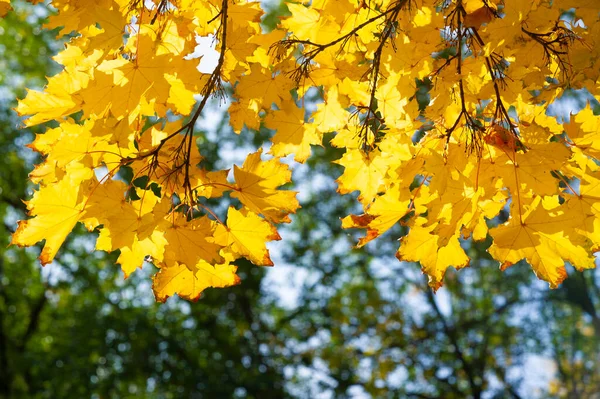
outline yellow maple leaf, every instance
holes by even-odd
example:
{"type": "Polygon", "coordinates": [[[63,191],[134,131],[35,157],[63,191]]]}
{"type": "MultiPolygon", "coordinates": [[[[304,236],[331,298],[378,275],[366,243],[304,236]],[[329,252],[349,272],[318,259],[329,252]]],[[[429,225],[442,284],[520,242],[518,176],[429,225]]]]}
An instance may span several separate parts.
{"type": "Polygon", "coordinates": [[[89,200],[84,222],[89,227],[95,227],[101,224],[103,225],[96,243],[96,248],[102,250],[109,251],[113,251],[123,247],[128,247],[132,245],[137,234],[138,230],[143,223],[147,223],[154,219],[152,214],[145,212],[141,212],[130,202],[125,197],[126,185],[119,181],[111,180],[96,187],[89,200]]]}
{"type": "Polygon", "coordinates": [[[348,114],[340,100],[342,99],[338,91],[337,86],[332,86],[325,95],[324,102],[318,105],[317,111],[313,114],[314,122],[313,122],[317,127],[318,131],[325,133],[333,131],[337,131],[345,127],[348,122],[348,114]]]}
{"type": "Polygon", "coordinates": [[[553,171],[561,169],[571,156],[571,151],[561,143],[549,142],[542,144],[529,144],[527,153],[507,153],[503,151],[496,156],[481,160],[479,177],[481,181],[501,179],[503,186],[508,187],[515,198],[520,191],[522,197],[534,193],[540,195],[555,195],[559,190],[559,181],[554,175],[553,171]]]}
{"type": "Polygon", "coordinates": [[[227,181],[227,177],[229,170],[210,171],[210,172],[200,169],[195,171],[193,177],[195,180],[193,187],[198,195],[206,198],[215,198],[223,196],[223,193],[227,191],[231,191],[235,189],[234,185],[233,185],[227,181]]]}
{"type": "Polygon", "coordinates": [[[278,157],[282,157],[294,153],[295,155],[294,160],[298,162],[304,162],[311,155],[311,145],[320,145],[322,140],[322,135],[318,132],[313,124],[305,123],[304,118],[304,109],[298,107],[292,103],[287,103],[282,109],[274,111],[268,115],[265,121],[265,126],[276,131],[272,139],[273,146],[269,152],[278,157]]]}
{"type": "Polygon", "coordinates": [[[164,260],[167,265],[182,264],[191,269],[201,260],[211,263],[219,262],[223,260],[219,254],[220,246],[212,242],[212,235],[216,224],[205,216],[188,222],[186,215],[177,212],[166,217],[169,222],[169,227],[165,229],[164,236],[167,243],[165,250],[164,260]]]}
{"type": "Polygon", "coordinates": [[[258,113],[260,110],[260,106],[258,102],[254,100],[250,100],[246,102],[235,102],[230,105],[229,110],[230,123],[235,132],[239,134],[244,126],[250,129],[258,130],[260,127],[260,119],[258,113]]]}
{"type": "Polygon", "coordinates": [[[47,92],[41,92],[32,90],[28,90],[26,98],[20,101],[16,109],[20,116],[33,115],[25,120],[25,126],[31,126],[52,120],[61,118],[63,116],[76,112],[76,105],[72,98],[65,93],[58,94],[47,92]]]}
{"type": "Polygon", "coordinates": [[[121,58],[103,61],[96,69],[102,73],[97,75],[87,88],[83,89],[80,94],[85,101],[84,114],[103,115],[109,108],[113,116],[119,119],[126,116],[131,123],[138,115],[153,116],[155,112],[163,116],[167,109],[167,103],[172,104],[177,111],[186,111],[191,108],[194,91],[188,87],[188,81],[203,81],[203,76],[196,68],[192,60],[187,60],[183,58],[173,59],[171,54],[156,55],[153,39],[154,33],[150,30],[145,29],[129,38],[128,45],[135,57],[121,58]],[[151,106],[143,107],[144,101],[151,106]],[[185,81],[180,77],[185,75],[185,81]]]}
{"type": "MultiPolygon", "coordinates": [[[[375,3],[321,0],[285,4],[289,11],[269,34],[263,33],[261,6],[256,2],[180,0],[174,3],[119,0],[56,0],[49,25],[72,37],[55,59],[62,67],[41,92],[31,91],[16,107],[27,125],[51,121],[53,127],[30,146],[45,157],[29,177],[42,186],[29,205],[32,220],[21,223],[13,242],[23,246],[45,238],[44,260],[49,260],[77,220],[100,232],[96,248],[121,252],[118,260],[127,277],[148,255],[162,268],[154,284],[160,300],[176,292],[187,298],[197,298],[204,286],[228,286],[238,282],[231,260],[243,256],[258,264],[272,264],[265,242],[279,238],[274,224],[289,221],[299,205],[294,192],[280,189],[291,180],[290,168],[279,159],[262,160],[260,149],[233,170],[234,183],[228,180],[228,170],[206,170],[205,138],[196,131],[196,121],[209,120],[205,107],[212,96],[233,94],[235,101],[229,107],[229,122],[236,132],[265,128],[275,129],[270,153],[278,157],[294,154],[296,161],[305,162],[325,133],[336,132],[331,144],[346,151],[338,163],[345,168],[338,180],[340,194],[357,191],[365,213],[344,218],[342,227],[367,229],[360,247],[400,222],[411,227],[397,254],[400,259],[420,261],[434,288],[439,287],[447,266],[464,267],[468,262],[459,239],[482,239],[488,236],[488,222],[501,212],[510,194],[512,220],[493,230],[496,240],[491,250],[507,265],[522,258],[531,261],[538,275],[556,285],[562,280],[561,262],[569,261],[579,268],[590,267],[591,253],[600,247],[599,119],[588,106],[563,127],[548,111],[549,104],[564,96],[566,88],[587,89],[598,99],[599,26],[592,22],[600,8],[593,0],[536,1],[462,0],[441,7],[434,2],[386,1],[375,3]],[[215,70],[202,74],[197,68],[204,49],[196,46],[197,37],[209,38],[217,54],[215,70]],[[560,17],[569,8],[583,23],[569,24],[560,17]],[[457,37],[439,32],[462,32],[462,51],[456,54],[457,37]],[[224,224],[218,216],[228,206],[228,218],[224,224]]],[[[0,14],[5,12],[8,2],[0,0],[0,14]]]]}
{"type": "Polygon", "coordinates": [[[140,200],[128,201],[125,196],[128,186],[118,180],[110,180],[93,188],[82,222],[90,230],[102,224],[96,244],[96,249],[110,252],[118,249],[120,254],[116,262],[121,265],[126,278],[138,268],[142,266],[144,259],[149,256],[156,261],[163,261],[166,243],[165,234],[161,227],[164,223],[164,217],[171,207],[168,201],[161,201],[150,191],[139,189],[135,191],[140,200]]]}
{"type": "Polygon", "coordinates": [[[401,77],[399,74],[395,74],[391,77],[389,77],[385,83],[378,87],[377,93],[377,98],[379,106],[387,124],[400,129],[410,125],[410,117],[407,121],[407,116],[404,109],[409,100],[405,93],[402,93],[398,88],[401,77]]]}
{"type": "Polygon", "coordinates": [[[400,261],[411,261],[420,262],[423,273],[427,274],[429,278],[429,286],[436,290],[442,286],[444,276],[447,269],[451,266],[458,269],[468,266],[469,262],[469,258],[460,245],[459,239],[459,235],[453,235],[450,239],[446,240],[446,245],[439,246],[439,236],[431,233],[436,228],[436,224],[426,227],[422,227],[426,220],[423,218],[418,218],[406,236],[402,238],[400,246],[396,256],[400,261]]]}
{"type": "MultiPolygon", "coordinates": [[[[395,185],[385,191],[382,195],[377,197],[368,209],[368,213],[363,215],[352,215],[345,217],[342,221],[342,228],[367,228],[366,236],[360,239],[357,245],[358,249],[388,230],[413,209],[410,206],[413,197],[407,188],[401,188],[395,185]]],[[[424,209],[419,208],[417,213],[419,213],[424,209]]]]}
{"type": "Polygon", "coordinates": [[[233,207],[229,207],[227,218],[227,225],[218,225],[214,234],[214,242],[219,245],[229,247],[236,255],[247,257],[254,265],[272,266],[273,264],[266,246],[266,241],[280,240],[281,238],[273,226],[253,212],[243,209],[238,211],[233,207]]]}
{"type": "Polygon", "coordinates": [[[305,6],[301,4],[288,3],[286,5],[293,16],[293,18],[288,18],[283,22],[283,26],[300,38],[315,41],[319,33],[319,27],[321,19],[321,15],[318,11],[305,6]]]}
{"type": "Polygon", "coordinates": [[[165,78],[170,85],[168,102],[173,104],[177,112],[183,115],[188,115],[191,111],[195,103],[194,92],[187,88],[183,81],[179,80],[175,75],[165,74],[165,78]]]}
{"type": "Polygon", "coordinates": [[[254,213],[261,214],[268,220],[278,223],[285,222],[290,222],[289,213],[293,213],[299,208],[299,204],[295,197],[297,192],[277,189],[278,187],[290,181],[291,173],[287,165],[282,163],[276,158],[266,161],[261,160],[262,148],[256,152],[248,155],[242,167],[234,166],[235,190],[230,196],[237,198],[254,213]]]}
{"type": "Polygon", "coordinates": [[[520,217],[514,214],[513,208],[511,219],[505,224],[490,230],[490,234],[493,239],[493,243],[489,250],[490,254],[501,263],[501,268],[505,269],[523,259],[527,260],[538,277],[548,282],[551,288],[556,288],[567,276],[564,265],[566,260],[579,269],[591,268],[595,266],[593,257],[589,253],[586,242],[574,229],[581,222],[575,219],[558,204],[558,199],[554,199],[550,209],[546,209],[540,197],[536,197],[525,214],[520,217]]]}
{"type": "Polygon", "coordinates": [[[20,246],[31,246],[42,240],[46,240],[39,259],[43,265],[50,263],[54,258],[61,245],[83,215],[84,208],[88,193],[88,185],[72,185],[67,179],[41,187],[34,194],[33,198],[26,203],[31,218],[25,221],[19,221],[19,225],[12,238],[11,243],[20,246]]]}
{"type": "Polygon", "coordinates": [[[120,253],[116,262],[120,265],[126,279],[127,277],[137,269],[142,267],[144,260],[150,258],[152,262],[163,261],[165,248],[167,242],[162,231],[156,230],[151,233],[151,235],[141,239],[136,235],[131,245],[119,248],[120,253]]]}
{"type": "Polygon", "coordinates": [[[595,116],[589,105],[588,106],[575,115],[571,115],[570,123],[565,123],[565,130],[569,137],[577,148],[581,149],[584,153],[597,159],[600,158],[600,119],[596,114],[595,116]]]}
{"type": "Polygon", "coordinates": [[[290,90],[294,87],[293,82],[286,74],[274,74],[269,70],[261,67],[260,64],[252,64],[250,73],[241,77],[235,91],[237,96],[256,100],[261,102],[265,108],[270,108],[273,103],[280,105],[285,101],[289,101],[291,98],[290,90]]]}
{"type": "Polygon", "coordinates": [[[228,32],[228,38],[231,44],[228,46],[228,50],[232,53],[227,54],[232,54],[234,59],[238,62],[242,61],[243,62],[249,57],[253,55],[254,51],[257,49],[258,45],[247,41],[252,37],[252,32],[246,27],[242,27],[235,29],[231,25],[228,32]]]}
{"type": "Polygon", "coordinates": [[[159,302],[165,302],[168,297],[176,294],[185,299],[195,301],[199,298],[201,294],[206,288],[213,287],[222,288],[236,285],[241,283],[240,278],[236,275],[237,267],[228,263],[223,264],[211,265],[205,262],[201,262],[196,265],[194,271],[183,265],[176,264],[169,266],[163,266],[157,274],[153,276],[153,283],[152,287],[156,298],[159,302]]]}
{"type": "Polygon", "coordinates": [[[357,149],[352,149],[347,151],[337,163],[345,167],[344,172],[337,180],[339,186],[337,191],[342,194],[358,190],[360,191],[359,199],[363,204],[370,203],[383,188],[384,180],[388,167],[384,157],[379,156],[379,151],[374,151],[369,154],[357,149]]]}

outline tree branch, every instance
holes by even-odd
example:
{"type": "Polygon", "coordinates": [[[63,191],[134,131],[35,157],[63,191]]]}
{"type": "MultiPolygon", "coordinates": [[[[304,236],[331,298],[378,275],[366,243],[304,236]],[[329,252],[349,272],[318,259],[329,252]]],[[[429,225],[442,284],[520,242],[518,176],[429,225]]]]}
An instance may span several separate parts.
{"type": "Polygon", "coordinates": [[[445,317],[442,313],[435,301],[434,295],[431,289],[425,290],[428,301],[432,307],[442,324],[444,332],[445,333],[454,349],[457,356],[467,376],[472,393],[474,398],[479,398],[481,393],[481,388],[475,381],[475,377],[483,375],[484,370],[478,370],[477,375],[472,367],[472,365],[466,358],[461,348],[456,335],[456,331],[451,327],[448,324],[445,317]]]}

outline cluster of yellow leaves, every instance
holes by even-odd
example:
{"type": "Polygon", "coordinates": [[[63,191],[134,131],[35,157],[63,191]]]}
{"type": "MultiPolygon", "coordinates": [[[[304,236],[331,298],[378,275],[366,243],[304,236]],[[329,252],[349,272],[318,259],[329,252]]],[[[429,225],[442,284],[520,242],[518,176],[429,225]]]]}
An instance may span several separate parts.
{"type": "Polygon", "coordinates": [[[30,91],[17,108],[28,126],[54,120],[56,126],[37,138],[31,146],[46,157],[30,176],[40,187],[28,204],[32,218],[20,224],[12,242],[27,246],[46,239],[41,262],[49,263],[77,221],[100,232],[97,249],[120,252],[119,260],[127,276],[149,257],[161,268],[153,283],[158,300],[174,294],[196,299],[203,288],[236,285],[234,259],[244,256],[255,264],[272,265],[265,243],[280,238],[273,224],[286,222],[299,206],[294,193],[279,188],[290,180],[290,171],[278,158],[293,154],[296,161],[304,162],[326,132],[336,132],[332,145],[346,149],[338,163],[346,169],[338,180],[340,194],[358,191],[364,214],[345,217],[343,227],[367,229],[359,247],[399,224],[406,227],[397,256],[401,260],[420,262],[434,289],[440,287],[447,267],[464,268],[470,261],[462,246],[465,239],[494,239],[489,252],[504,268],[525,259],[538,276],[556,287],[565,277],[565,261],[580,269],[594,267],[593,253],[599,249],[600,173],[600,123],[589,107],[562,125],[546,109],[569,89],[585,89],[600,99],[600,3],[590,0],[517,1],[467,0],[316,0],[306,4],[286,2],[290,12],[271,33],[262,30],[258,2],[206,1],[56,0],[51,3],[58,11],[47,24],[51,28],[61,27],[60,34],[76,33],[54,60],[63,66],[62,72],[50,78],[43,92],[30,91]],[[250,155],[234,172],[204,170],[194,137],[193,127],[209,96],[220,93],[224,84],[232,88],[234,100],[228,110],[233,130],[267,128],[275,130],[269,153],[276,158],[263,162],[260,151],[250,155]],[[212,74],[200,73],[192,56],[197,37],[213,36],[220,57],[212,74]],[[208,200],[225,195],[239,201],[220,214],[207,206],[208,200]],[[312,112],[297,104],[314,87],[324,99],[312,112]],[[136,182],[145,177],[145,185],[124,183],[117,172],[130,167],[136,182]],[[422,87],[430,87],[426,99],[422,95],[422,87]]]}
{"type": "MultiPolygon", "coordinates": [[[[291,221],[288,215],[299,207],[294,192],[279,189],[292,177],[289,168],[277,159],[261,160],[261,150],[249,155],[242,166],[230,170],[208,171],[202,167],[192,123],[184,124],[182,118],[193,114],[196,93],[209,97],[217,89],[208,87],[211,77],[197,70],[198,60],[188,57],[195,50],[197,36],[218,35],[221,41],[228,36],[234,45],[227,46],[219,73],[220,84],[234,81],[246,71],[242,62],[256,52],[257,44],[241,44],[248,38],[260,32],[259,19],[261,11],[257,3],[228,3],[228,14],[223,13],[220,3],[184,1],[177,3],[156,2],[153,7],[147,2],[101,0],[97,1],[56,1],[52,3],[59,13],[50,17],[48,28],[61,27],[60,34],[77,33],[54,58],[64,69],[50,78],[43,92],[30,91],[17,108],[28,126],[54,120],[55,126],[37,137],[30,147],[45,157],[30,175],[39,188],[27,204],[31,218],[20,222],[12,243],[23,246],[46,240],[40,259],[43,265],[51,262],[67,236],[78,222],[99,233],[95,249],[120,252],[119,261],[126,277],[148,260],[161,268],[154,278],[155,296],[162,301],[176,293],[188,299],[196,299],[206,287],[226,287],[240,283],[235,260],[243,256],[257,265],[273,265],[265,243],[280,239],[274,224],[291,221]],[[239,201],[226,203],[214,210],[207,205],[209,201],[227,194],[239,201]],[[139,184],[125,182],[119,172],[128,167],[139,184]]],[[[257,59],[265,56],[258,50],[257,59]]]]}
{"type": "Polygon", "coordinates": [[[600,2],[563,0],[523,2],[514,0],[495,1],[457,0],[447,2],[390,0],[365,2],[320,0],[307,5],[288,4],[292,15],[281,23],[289,41],[278,44],[279,59],[296,61],[295,73],[300,93],[315,85],[324,92],[324,101],[304,124],[307,139],[314,132],[338,131],[332,143],[347,150],[338,162],[346,169],[338,181],[340,194],[356,191],[366,213],[345,217],[343,227],[367,229],[359,248],[399,223],[405,227],[397,255],[400,260],[420,262],[434,290],[440,287],[447,267],[463,268],[470,263],[462,244],[466,239],[483,240],[489,235],[494,241],[488,252],[505,268],[524,259],[530,263],[538,277],[555,287],[566,277],[565,261],[580,270],[595,266],[593,253],[600,248],[599,222],[600,200],[593,192],[599,181],[598,156],[594,149],[600,129],[599,117],[588,107],[564,126],[547,114],[548,105],[562,96],[566,89],[586,89],[599,100],[600,2]],[[417,97],[418,83],[430,86],[426,108],[420,105],[417,97]]]}

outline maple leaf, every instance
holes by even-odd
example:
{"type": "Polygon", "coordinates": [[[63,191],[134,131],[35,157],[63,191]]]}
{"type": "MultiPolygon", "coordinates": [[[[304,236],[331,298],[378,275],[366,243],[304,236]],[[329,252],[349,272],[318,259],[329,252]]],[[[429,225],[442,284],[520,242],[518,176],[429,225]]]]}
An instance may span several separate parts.
{"type": "Polygon", "coordinates": [[[303,162],[310,156],[311,152],[310,146],[321,144],[322,139],[322,135],[317,132],[314,125],[305,123],[304,118],[304,110],[289,102],[286,106],[279,110],[273,111],[265,120],[265,126],[276,131],[276,133],[272,139],[273,144],[270,153],[278,157],[284,156],[295,153],[294,161],[303,162]]]}
{"type": "Polygon", "coordinates": [[[371,202],[382,189],[387,168],[387,164],[384,158],[378,156],[377,152],[366,154],[358,150],[349,150],[337,163],[345,167],[344,173],[339,177],[337,181],[339,185],[338,190],[342,194],[351,192],[356,190],[360,190],[359,200],[365,203],[371,202]]]}
{"type": "Polygon", "coordinates": [[[242,77],[236,89],[237,96],[252,99],[260,99],[264,106],[270,108],[271,104],[281,105],[283,101],[287,101],[291,98],[290,91],[293,87],[293,83],[286,75],[280,74],[275,75],[270,71],[263,68],[258,64],[253,64],[250,73],[242,77]]]}
{"type": "Polygon", "coordinates": [[[184,214],[177,213],[167,218],[172,219],[168,229],[166,229],[164,237],[167,243],[164,259],[167,265],[171,265],[176,263],[185,265],[192,270],[198,262],[202,260],[210,264],[223,260],[219,254],[220,246],[210,242],[212,235],[215,226],[213,222],[206,217],[199,218],[189,222],[184,214]]]}
{"type": "Polygon", "coordinates": [[[237,198],[247,207],[255,213],[264,215],[266,219],[279,223],[292,221],[287,214],[295,212],[299,205],[295,197],[297,192],[280,190],[276,188],[290,181],[291,173],[287,165],[283,164],[277,159],[266,161],[261,160],[262,149],[247,157],[241,168],[234,166],[234,175],[236,183],[235,190],[230,196],[237,198]]]}
{"type": "Polygon", "coordinates": [[[514,216],[506,224],[490,230],[490,234],[494,240],[489,250],[493,257],[501,262],[501,268],[505,269],[523,259],[528,261],[538,277],[548,282],[554,289],[565,279],[567,275],[564,265],[566,260],[579,269],[594,267],[594,259],[589,253],[585,240],[576,233],[575,226],[581,222],[566,213],[555,198],[548,200],[548,204],[543,204],[540,196],[535,198],[527,213],[520,218],[514,216]],[[552,212],[549,217],[548,211],[552,212]]]}
{"type": "Polygon", "coordinates": [[[4,17],[11,9],[10,2],[9,0],[1,0],[0,3],[0,17],[4,17]]]}
{"type": "Polygon", "coordinates": [[[260,106],[256,100],[250,100],[246,102],[235,102],[230,105],[229,110],[230,124],[236,133],[240,133],[243,127],[245,126],[249,129],[259,130],[260,126],[260,118],[258,114],[260,106]]]}
{"type": "Polygon", "coordinates": [[[27,203],[29,214],[32,218],[25,221],[19,221],[19,225],[12,238],[11,244],[22,246],[31,246],[42,240],[46,240],[39,259],[43,265],[52,262],[58,250],[68,235],[83,215],[88,192],[86,185],[78,186],[73,186],[66,178],[58,182],[41,187],[27,203]]]}
{"type": "Polygon", "coordinates": [[[28,89],[27,96],[24,100],[20,101],[16,109],[20,116],[29,115],[33,115],[25,120],[26,126],[31,126],[59,118],[65,115],[72,113],[76,111],[76,103],[67,95],[63,93],[40,92],[28,89]]]}
{"type": "MultiPolygon", "coordinates": [[[[176,2],[167,7],[151,2],[53,0],[57,12],[49,17],[48,27],[72,38],[53,59],[63,67],[41,91],[30,90],[15,108],[27,126],[48,122],[50,127],[29,146],[44,157],[29,176],[40,187],[28,204],[31,219],[20,223],[12,243],[29,246],[46,239],[41,261],[49,263],[77,220],[98,231],[97,249],[121,252],[118,260],[126,276],[142,265],[147,255],[161,268],[153,284],[159,301],[174,293],[195,300],[206,286],[223,287],[238,283],[233,258],[244,257],[259,265],[273,265],[265,243],[279,238],[275,224],[288,222],[299,207],[295,192],[281,188],[291,181],[291,169],[278,158],[293,154],[295,162],[305,162],[326,133],[336,132],[330,144],[345,151],[336,162],[345,169],[337,181],[340,195],[357,191],[363,214],[344,217],[341,227],[366,229],[357,246],[362,246],[401,223],[399,259],[420,262],[434,289],[440,287],[447,267],[465,267],[469,262],[459,240],[493,238],[490,253],[505,266],[526,259],[539,277],[556,287],[564,277],[565,261],[580,269],[591,267],[592,253],[600,248],[599,118],[589,105],[563,126],[550,112],[549,106],[565,96],[567,89],[585,89],[598,99],[600,41],[598,24],[593,23],[600,10],[600,2],[570,0],[543,2],[465,0],[441,4],[403,0],[366,7],[363,3],[318,1],[307,4],[286,3],[289,11],[268,34],[261,26],[263,11],[258,3],[244,1],[176,2]],[[206,117],[210,98],[230,96],[235,98],[227,110],[233,131],[274,129],[269,160],[261,160],[262,150],[249,154],[241,167],[233,166],[233,182],[228,179],[229,169],[210,170],[197,121],[206,117]],[[210,39],[218,54],[214,67],[204,74],[198,70],[197,38],[210,39]],[[495,227],[497,216],[510,201],[510,220],[495,227]],[[567,24],[565,9],[584,22],[567,24]],[[226,206],[228,210],[225,223],[219,218],[226,206]]],[[[0,15],[8,11],[6,0],[0,1],[0,15]]]]}
{"type": "Polygon", "coordinates": [[[185,299],[196,301],[205,289],[211,287],[221,288],[236,285],[242,283],[236,272],[238,267],[227,263],[223,264],[211,265],[205,262],[201,262],[195,266],[194,271],[183,265],[176,264],[168,267],[161,267],[161,269],[153,278],[153,288],[157,300],[164,303],[168,297],[176,294],[185,299]]]}
{"type": "Polygon", "coordinates": [[[272,266],[273,264],[266,247],[265,242],[275,240],[280,240],[281,238],[274,227],[254,213],[243,209],[240,211],[230,206],[227,216],[227,225],[218,225],[214,234],[214,243],[231,248],[232,252],[241,256],[246,256],[254,265],[272,266]]]}
{"type": "Polygon", "coordinates": [[[150,259],[153,261],[159,261],[164,258],[164,253],[167,242],[162,231],[153,231],[151,235],[141,239],[137,235],[130,245],[121,247],[119,249],[120,253],[116,262],[120,265],[126,279],[132,273],[142,266],[145,259],[150,259]]]}
{"type": "MultiPolygon", "coordinates": [[[[410,193],[407,188],[402,189],[398,186],[392,186],[383,194],[375,199],[373,203],[368,209],[368,214],[356,216],[352,215],[345,217],[342,221],[342,228],[367,228],[367,232],[365,237],[359,240],[357,247],[361,247],[382,234],[388,230],[411,211],[410,205],[412,201],[410,193]]],[[[420,207],[418,213],[424,211],[420,207]]]]}
{"type": "Polygon", "coordinates": [[[464,23],[466,27],[480,28],[482,24],[488,23],[494,19],[494,10],[490,7],[483,3],[483,1],[478,1],[474,2],[469,2],[465,5],[465,9],[468,10],[473,8],[473,3],[478,3],[479,8],[473,10],[469,12],[465,17],[464,23]]]}
{"type": "Polygon", "coordinates": [[[86,211],[86,225],[94,227],[102,223],[103,227],[100,230],[100,235],[96,244],[96,248],[107,251],[111,251],[132,245],[137,234],[143,224],[151,222],[154,218],[152,214],[143,211],[127,200],[123,194],[125,184],[118,181],[112,180],[104,184],[100,185],[91,197],[89,203],[89,207],[86,211]]]}
{"type": "Polygon", "coordinates": [[[588,104],[588,106],[575,115],[571,115],[570,123],[565,124],[565,130],[571,140],[576,147],[581,149],[584,153],[597,159],[600,158],[600,118],[594,115],[588,104]]]}
{"type": "Polygon", "coordinates": [[[419,261],[423,272],[429,276],[429,285],[435,290],[442,286],[443,277],[448,267],[452,266],[457,269],[468,266],[469,262],[469,258],[460,245],[459,239],[459,235],[454,235],[449,239],[445,240],[446,244],[441,246],[438,244],[440,240],[438,236],[432,233],[436,226],[435,224],[424,228],[425,218],[418,218],[408,234],[402,238],[400,246],[396,256],[400,261],[419,261]]]}

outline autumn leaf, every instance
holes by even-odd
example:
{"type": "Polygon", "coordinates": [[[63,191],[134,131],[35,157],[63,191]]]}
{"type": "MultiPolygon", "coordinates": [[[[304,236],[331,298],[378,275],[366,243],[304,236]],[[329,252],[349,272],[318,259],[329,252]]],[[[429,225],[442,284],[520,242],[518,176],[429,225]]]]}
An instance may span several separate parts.
{"type": "Polygon", "coordinates": [[[270,108],[271,104],[281,105],[283,101],[288,101],[291,97],[289,92],[293,86],[292,82],[286,75],[280,74],[274,74],[270,71],[263,68],[258,64],[253,64],[250,73],[242,77],[236,89],[236,96],[252,99],[260,99],[264,106],[270,108]]]}
{"type": "MultiPolygon", "coordinates": [[[[358,248],[389,231],[396,231],[401,243],[397,258],[420,263],[434,289],[441,287],[447,267],[464,268],[470,261],[461,244],[491,238],[490,254],[505,267],[525,259],[538,275],[555,288],[565,276],[565,261],[582,270],[593,266],[593,253],[600,248],[599,118],[589,104],[563,124],[550,109],[581,88],[598,100],[600,43],[598,26],[592,19],[600,13],[600,3],[568,1],[536,2],[465,0],[439,4],[403,0],[372,5],[344,2],[286,3],[287,12],[266,32],[261,5],[248,1],[179,2],[168,7],[151,2],[50,2],[56,10],[46,25],[71,38],[53,59],[61,66],[41,90],[29,90],[16,109],[26,126],[49,123],[29,146],[43,158],[30,174],[30,181],[40,186],[28,203],[29,219],[20,223],[12,243],[25,246],[46,240],[41,261],[49,262],[78,220],[98,234],[96,248],[116,252],[126,277],[149,259],[161,269],[153,284],[159,301],[174,293],[195,300],[206,286],[223,287],[238,283],[232,258],[244,257],[258,265],[273,265],[266,243],[280,238],[276,225],[289,222],[300,207],[295,191],[288,190],[295,161],[312,165],[313,146],[325,146],[325,152],[343,154],[335,161],[343,170],[337,179],[339,194],[358,194],[359,210],[342,219],[342,227],[365,230],[358,248]],[[227,100],[225,120],[236,133],[251,134],[264,128],[273,130],[270,144],[258,142],[241,166],[227,164],[211,170],[215,150],[198,122],[213,123],[213,104],[227,100]],[[197,48],[197,40],[210,40],[211,50],[197,48]],[[566,9],[583,23],[567,23],[566,9]],[[274,158],[261,159],[265,147],[274,158]]],[[[10,7],[2,1],[0,15],[10,7]]]]}
{"type": "Polygon", "coordinates": [[[419,217],[411,228],[409,233],[401,240],[400,247],[396,255],[400,261],[419,261],[423,272],[429,276],[429,286],[436,290],[443,285],[443,278],[448,267],[453,267],[459,269],[468,266],[469,262],[469,258],[460,245],[458,235],[454,235],[449,239],[445,239],[446,243],[442,246],[438,244],[440,241],[438,236],[432,233],[436,226],[435,224],[427,227],[423,227],[425,219],[419,217]]]}
{"type": "Polygon", "coordinates": [[[299,205],[295,197],[296,193],[292,191],[281,190],[277,189],[291,180],[291,172],[288,167],[277,159],[272,159],[268,161],[261,161],[262,149],[257,152],[249,155],[241,168],[234,165],[234,175],[236,183],[236,190],[230,196],[237,198],[249,209],[258,214],[264,215],[266,219],[278,223],[291,221],[288,214],[295,212],[299,205]]]}
{"type": "Polygon", "coordinates": [[[215,223],[206,217],[199,218],[188,222],[186,216],[180,213],[177,213],[172,216],[168,216],[169,222],[169,227],[165,230],[164,237],[168,244],[165,248],[165,261],[169,266],[178,263],[186,266],[191,269],[201,260],[211,264],[223,260],[219,254],[220,246],[211,242],[213,231],[215,227],[215,223]]]}
{"type": "Polygon", "coordinates": [[[25,221],[20,221],[18,228],[12,238],[11,244],[22,246],[31,246],[45,239],[45,243],[39,259],[43,265],[51,263],[60,247],[68,235],[82,216],[85,208],[85,202],[89,193],[88,185],[78,186],[73,186],[66,178],[56,183],[41,187],[27,203],[29,214],[32,218],[25,221]]]}
{"type": "Polygon", "coordinates": [[[345,167],[344,173],[337,179],[339,186],[337,191],[343,194],[357,190],[361,191],[358,199],[364,203],[370,203],[382,189],[382,187],[387,169],[387,165],[385,161],[377,152],[366,154],[358,150],[350,150],[337,162],[341,165],[345,167]]]}
{"type": "Polygon", "coordinates": [[[236,273],[238,267],[227,263],[223,264],[211,265],[205,262],[200,262],[192,271],[185,265],[176,264],[168,267],[162,267],[160,271],[153,277],[153,288],[156,298],[160,302],[165,302],[167,298],[176,294],[181,297],[188,300],[196,301],[204,290],[209,287],[222,288],[240,284],[241,280],[236,273]]]}
{"type": "Polygon", "coordinates": [[[556,288],[567,276],[564,265],[567,260],[576,267],[582,269],[594,267],[594,258],[590,255],[584,239],[576,233],[575,226],[581,222],[574,218],[559,205],[556,199],[547,200],[548,204],[543,204],[541,198],[537,197],[530,206],[530,210],[520,218],[515,216],[505,224],[489,231],[494,241],[489,250],[490,254],[501,262],[501,268],[505,269],[523,259],[528,261],[539,278],[548,282],[552,288],[556,288]],[[552,212],[549,218],[548,211],[552,212]]]}
{"type": "Polygon", "coordinates": [[[21,101],[16,109],[20,116],[33,115],[25,120],[26,126],[31,126],[52,120],[57,119],[76,111],[76,104],[69,96],[62,93],[41,92],[29,90],[25,99],[21,101]]]}
{"type": "Polygon", "coordinates": [[[239,211],[230,206],[227,216],[227,226],[218,225],[214,234],[214,242],[222,246],[230,248],[235,254],[248,257],[249,260],[256,265],[269,266],[274,266],[264,242],[275,240],[280,240],[281,238],[273,226],[251,211],[239,211]]]}
{"type": "Polygon", "coordinates": [[[0,3],[0,17],[4,17],[11,9],[10,2],[9,0],[1,0],[0,3]]]}
{"type": "MultiPolygon", "coordinates": [[[[357,247],[361,247],[382,234],[388,230],[411,211],[411,205],[412,199],[409,189],[401,189],[399,186],[393,186],[380,196],[375,199],[373,203],[368,209],[368,214],[361,215],[357,216],[353,215],[348,216],[342,220],[342,227],[347,228],[367,228],[367,232],[365,237],[359,240],[357,247]]],[[[424,211],[420,207],[419,211],[424,211]]]]}
{"type": "Polygon", "coordinates": [[[311,152],[310,146],[321,144],[322,135],[318,133],[312,124],[305,123],[304,118],[304,110],[291,103],[286,107],[272,112],[265,120],[265,126],[276,131],[275,135],[272,139],[273,145],[270,151],[273,155],[280,157],[286,156],[293,153],[295,161],[300,162],[304,162],[310,156],[311,152]]]}

